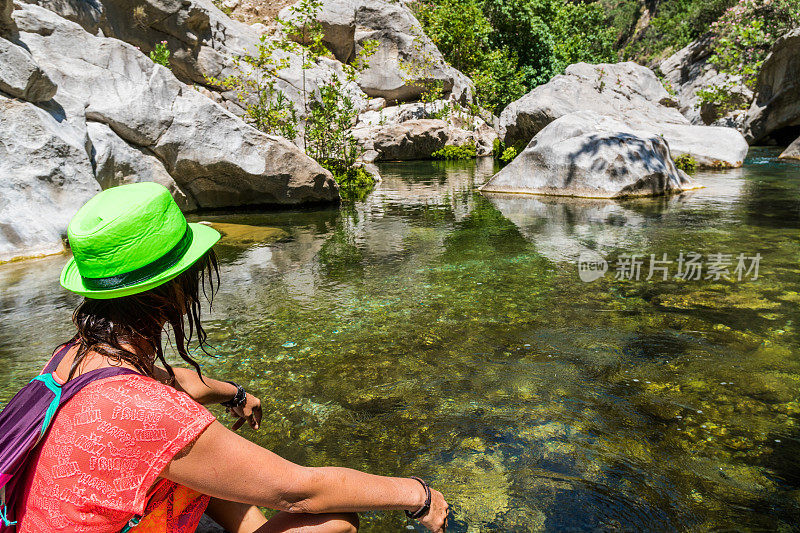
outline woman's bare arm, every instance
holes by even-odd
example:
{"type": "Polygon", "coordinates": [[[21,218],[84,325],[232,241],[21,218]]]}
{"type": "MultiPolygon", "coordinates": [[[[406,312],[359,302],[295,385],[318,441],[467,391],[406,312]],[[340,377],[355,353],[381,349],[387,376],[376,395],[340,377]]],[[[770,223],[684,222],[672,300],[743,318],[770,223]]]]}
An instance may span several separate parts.
{"type": "MultiPolygon", "coordinates": [[[[378,476],[346,468],[332,467],[301,467],[241,437],[215,422],[205,430],[187,450],[175,458],[162,473],[163,477],[217,498],[269,507],[290,512],[320,513],[327,512],[354,512],[370,510],[416,510],[422,507],[426,495],[421,484],[413,479],[378,476]]],[[[431,511],[419,520],[432,531],[441,531],[447,514],[447,504],[439,492],[432,490],[431,511]]]]}
{"type": "MultiPolygon", "coordinates": [[[[194,369],[178,367],[172,367],[175,379],[171,380],[168,371],[155,365],[153,378],[169,385],[187,394],[199,403],[205,405],[219,403],[229,400],[236,394],[237,388],[232,384],[205,376],[201,379],[194,369]]],[[[247,392],[245,405],[232,410],[233,414],[240,418],[233,424],[232,429],[237,430],[246,420],[253,429],[258,429],[262,417],[261,400],[247,392]]]]}

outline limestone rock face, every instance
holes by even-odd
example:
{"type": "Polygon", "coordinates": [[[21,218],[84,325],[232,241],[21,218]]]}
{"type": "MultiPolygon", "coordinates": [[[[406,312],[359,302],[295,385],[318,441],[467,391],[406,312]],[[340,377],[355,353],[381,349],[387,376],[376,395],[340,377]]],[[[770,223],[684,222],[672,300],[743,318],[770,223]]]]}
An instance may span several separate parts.
{"type": "Polygon", "coordinates": [[[0,36],[0,90],[12,96],[32,102],[43,102],[49,100],[55,95],[57,87],[43,71],[37,65],[27,50],[5,39],[0,36]]]}
{"type": "Polygon", "coordinates": [[[461,146],[474,143],[477,156],[491,155],[497,134],[494,129],[486,123],[482,117],[469,115],[465,110],[453,105],[451,101],[439,100],[428,104],[418,103],[408,103],[365,112],[359,115],[354,135],[366,151],[362,159],[367,162],[386,160],[426,159],[444,146],[461,146]],[[449,110],[442,119],[432,119],[433,115],[441,116],[442,112],[449,110]],[[395,134],[399,136],[393,143],[390,139],[395,134]],[[437,142],[427,142],[435,138],[437,142]],[[439,142],[443,135],[444,143],[439,142]],[[400,145],[408,148],[398,149],[400,145]]]}
{"type": "Polygon", "coordinates": [[[750,144],[756,144],[771,136],[782,136],[786,130],[795,134],[784,142],[788,142],[797,134],[796,129],[800,124],[800,28],[796,28],[776,41],[760,70],[756,87],[756,94],[745,120],[745,136],[750,144]]]}
{"type": "Polygon", "coordinates": [[[80,206],[102,188],[144,179],[167,185],[183,209],[338,201],[338,186],[329,173],[287,140],[263,134],[191,87],[179,82],[168,69],[154,64],[136,48],[117,39],[96,36],[51,11],[35,5],[19,4],[12,14],[18,32],[10,45],[23,51],[22,60],[10,67],[29,66],[28,72],[40,72],[39,80],[59,83],[56,96],[36,105],[21,98],[37,101],[50,95],[22,83],[8,84],[8,80],[23,80],[27,74],[11,77],[8,64],[0,67],[3,79],[21,99],[0,98],[0,260],[59,252],[68,222],[80,206]]]}
{"type": "Polygon", "coordinates": [[[88,134],[91,140],[95,167],[95,176],[102,189],[124,184],[148,181],[159,183],[169,189],[181,209],[185,211],[192,211],[198,208],[196,202],[179,187],[158,158],[146,149],[133,146],[127,143],[114,133],[112,129],[106,124],[90,121],[87,125],[88,134]]]}
{"type": "Polygon", "coordinates": [[[800,137],[798,137],[780,154],[779,158],[786,159],[791,159],[800,160],[800,137]]]}
{"type": "Polygon", "coordinates": [[[541,130],[518,156],[480,189],[485,192],[539,194],[607,198],[662,195],[693,188],[693,182],[673,165],[667,143],[660,136],[637,130],[612,118],[588,110],[562,116],[541,130]]]}
{"type": "Polygon", "coordinates": [[[737,131],[727,128],[716,127],[712,129],[692,125],[677,109],[675,103],[651,70],[631,62],[625,63],[592,65],[580,63],[569,66],[564,74],[537,88],[508,106],[499,117],[499,134],[506,144],[526,143],[546,126],[561,116],[578,111],[591,111],[612,117],[639,131],[645,131],[652,135],[662,135],[668,143],[673,156],[687,153],[696,159],[701,166],[725,168],[742,166],[747,150],[747,143],[737,131]]]}
{"type": "MultiPolygon", "coordinates": [[[[451,95],[457,100],[465,103],[472,100],[473,89],[471,81],[462,73],[448,65],[432,41],[425,35],[419,22],[408,7],[401,2],[392,2],[385,0],[325,0],[317,18],[322,25],[325,33],[324,42],[340,62],[348,62],[357,54],[366,40],[376,40],[379,44],[378,49],[370,59],[369,68],[362,72],[358,81],[360,88],[370,97],[381,97],[391,102],[403,102],[417,99],[424,90],[426,82],[442,82],[444,95],[451,95]]],[[[281,10],[280,17],[292,21],[291,7],[281,10]]]]}
{"type": "Polygon", "coordinates": [[[364,145],[367,150],[374,150],[380,154],[376,160],[382,160],[386,161],[428,159],[432,153],[444,147],[448,139],[447,125],[444,121],[435,119],[420,119],[380,126],[374,128],[356,129],[353,134],[364,145]]]}
{"type": "Polygon", "coordinates": [[[63,250],[62,237],[69,221],[83,203],[101,190],[95,179],[85,146],[82,132],[33,104],[0,96],[0,160],[0,254],[0,262],[22,257],[52,254],[63,250]]]}
{"type": "MultiPolygon", "coordinates": [[[[256,28],[231,19],[221,11],[209,0],[164,1],[158,0],[99,0],[91,2],[84,0],[28,0],[79,24],[88,32],[121,40],[139,48],[146,54],[153,50],[155,44],[164,41],[171,52],[169,60],[172,71],[179,80],[188,84],[208,85],[207,76],[219,79],[238,73],[233,64],[234,57],[246,54],[257,55],[261,35],[256,28]]],[[[294,105],[302,117],[304,111],[302,89],[302,58],[294,53],[278,52],[276,59],[285,58],[290,64],[278,74],[277,86],[294,105]]],[[[323,59],[320,63],[305,71],[306,91],[311,94],[335,75],[341,76],[341,66],[330,60],[323,59]]],[[[243,112],[234,91],[221,92],[221,100],[226,108],[238,114],[243,112]]],[[[346,83],[357,107],[365,106],[367,98],[354,82],[346,83]]]]}
{"type": "Polygon", "coordinates": [[[89,120],[106,124],[122,140],[157,156],[178,187],[194,199],[198,207],[214,207],[262,204],[292,204],[338,200],[338,187],[330,174],[291,143],[259,132],[197,91],[177,80],[168,69],[155,64],[132,46],[115,39],[93,36],[79,26],[37,6],[23,5],[15,14],[21,36],[36,60],[60,86],[60,90],[85,103],[85,115],[89,120]]]}
{"type": "Polygon", "coordinates": [[[722,115],[719,109],[709,104],[701,104],[697,94],[698,90],[718,86],[728,87],[736,105],[745,105],[752,100],[753,92],[743,84],[740,76],[733,76],[723,73],[719,73],[709,61],[711,50],[707,39],[697,39],[660,63],[659,68],[665,79],[675,91],[680,112],[694,125],[729,124],[732,128],[741,123],[735,116],[742,113],[732,112],[722,115]]]}

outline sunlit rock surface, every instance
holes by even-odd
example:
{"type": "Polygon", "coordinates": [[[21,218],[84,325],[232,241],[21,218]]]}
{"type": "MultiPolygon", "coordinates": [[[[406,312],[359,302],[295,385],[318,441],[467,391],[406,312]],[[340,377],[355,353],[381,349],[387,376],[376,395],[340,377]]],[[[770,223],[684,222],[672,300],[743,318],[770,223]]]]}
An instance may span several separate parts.
{"type": "Polygon", "coordinates": [[[690,178],[676,168],[670,156],[670,150],[663,138],[633,129],[607,116],[585,111],[562,116],[541,130],[515,159],[494,176],[480,191],[490,193],[521,193],[606,198],[632,196],[654,196],[673,193],[696,187],[690,178]]]}
{"type": "Polygon", "coordinates": [[[796,28],[777,40],[761,67],[756,84],[756,95],[746,117],[745,128],[745,136],[751,144],[756,144],[770,136],[784,136],[787,129],[791,137],[786,142],[797,135],[797,130],[800,125],[800,52],[800,28],[796,28]]]}

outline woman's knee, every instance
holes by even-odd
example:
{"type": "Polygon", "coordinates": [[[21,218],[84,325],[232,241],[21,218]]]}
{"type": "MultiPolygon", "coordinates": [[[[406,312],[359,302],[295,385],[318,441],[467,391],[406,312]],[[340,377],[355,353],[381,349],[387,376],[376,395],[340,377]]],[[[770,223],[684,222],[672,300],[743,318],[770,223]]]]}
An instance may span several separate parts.
{"type": "Polygon", "coordinates": [[[355,513],[335,513],[331,518],[331,520],[337,527],[336,531],[340,533],[357,533],[359,526],[359,516],[355,513]]]}

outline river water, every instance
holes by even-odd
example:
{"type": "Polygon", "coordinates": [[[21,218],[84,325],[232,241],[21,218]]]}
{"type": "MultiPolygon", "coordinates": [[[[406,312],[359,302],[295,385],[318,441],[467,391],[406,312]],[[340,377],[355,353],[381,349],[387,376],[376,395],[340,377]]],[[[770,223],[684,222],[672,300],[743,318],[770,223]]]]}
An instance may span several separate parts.
{"type": "MultiPolygon", "coordinates": [[[[718,530],[793,530],[800,518],[800,313],[800,165],[777,162],[775,150],[752,150],[744,169],[696,174],[706,188],[666,199],[614,202],[516,196],[487,198],[475,190],[493,173],[492,162],[384,164],[384,181],[364,202],[338,209],[203,216],[195,219],[254,225],[218,244],[223,286],[206,321],[214,356],[197,355],[207,374],[237,380],[264,399],[264,425],[258,432],[244,430],[245,436],[303,465],[344,465],[377,473],[422,476],[447,496],[455,512],[455,531],[718,530]],[[593,282],[582,281],[575,261],[587,250],[595,250],[594,264],[609,271],[593,282]]],[[[70,313],[79,300],[57,287],[64,256],[0,266],[0,402],[4,403],[44,362],[55,345],[71,336],[70,313]]],[[[401,513],[368,513],[362,518],[363,531],[398,531],[410,526],[401,513]]]]}

